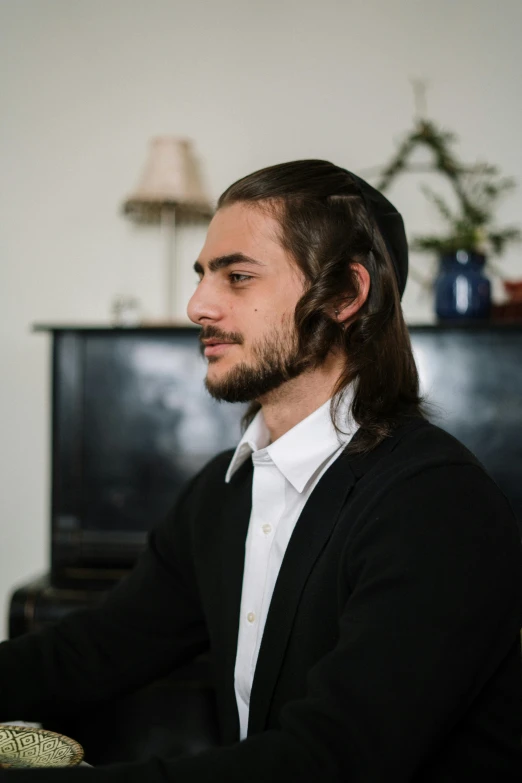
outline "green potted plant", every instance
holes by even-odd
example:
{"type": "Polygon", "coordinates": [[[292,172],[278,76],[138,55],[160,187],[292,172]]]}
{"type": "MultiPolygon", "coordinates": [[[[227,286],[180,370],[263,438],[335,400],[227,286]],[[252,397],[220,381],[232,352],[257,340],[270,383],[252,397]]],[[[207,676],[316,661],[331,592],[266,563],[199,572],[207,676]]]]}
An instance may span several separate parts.
{"type": "Polygon", "coordinates": [[[439,269],[435,284],[435,305],[438,318],[454,320],[489,317],[491,303],[491,285],[486,273],[488,267],[493,268],[491,259],[501,255],[509,243],[520,240],[522,234],[517,226],[498,227],[495,221],[495,211],[500,198],[515,187],[514,179],[500,176],[498,167],[485,163],[469,166],[462,164],[451,150],[457,138],[451,133],[437,128],[434,123],[425,119],[419,119],[411,133],[405,138],[391,162],[382,171],[378,189],[385,191],[397,176],[408,171],[419,171],[419,166],[410,166],[408,162],[414,149],[420,146],[428,147],[433,155],[433,165],[421,169],[439,172],[449,180],[456,197],[454,207],[431,188],[423,186],[422,191],[435,207],[445,226],[441,233],[413,237],[409,243],[413,250],[435,254],[439,261],[439,269]]]}

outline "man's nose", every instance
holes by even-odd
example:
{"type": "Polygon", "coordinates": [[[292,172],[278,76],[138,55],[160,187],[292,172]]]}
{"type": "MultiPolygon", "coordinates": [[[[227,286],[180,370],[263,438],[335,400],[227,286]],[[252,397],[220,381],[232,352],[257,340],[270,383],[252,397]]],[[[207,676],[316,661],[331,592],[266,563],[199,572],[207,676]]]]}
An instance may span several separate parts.
{"type": "Polygon", "coordinates": [[[219,320],[222,308],[219,303],[219,298],[215,289],[210,283],[203,278],[197,286],[187,305],[187,315],[192,322],[199,325],[206,319],[213,321],[219,320]]]}

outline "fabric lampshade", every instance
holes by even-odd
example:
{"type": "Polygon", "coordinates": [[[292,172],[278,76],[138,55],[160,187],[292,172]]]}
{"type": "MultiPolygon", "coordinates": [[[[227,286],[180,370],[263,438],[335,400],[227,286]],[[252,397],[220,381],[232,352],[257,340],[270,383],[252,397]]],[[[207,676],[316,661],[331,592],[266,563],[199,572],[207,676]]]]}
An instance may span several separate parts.
{"type": "Polygon", "coordinates": [[[192,148],[192,142],[188,139],[164,136],[151,139],[148,157],[137,189],[125,200],[123,208],[125,214],[134,214],[155,212],[171,208],[190,214],[208,216],[213,214],[211,203],[204,191],[197,163],[192,148]]]}

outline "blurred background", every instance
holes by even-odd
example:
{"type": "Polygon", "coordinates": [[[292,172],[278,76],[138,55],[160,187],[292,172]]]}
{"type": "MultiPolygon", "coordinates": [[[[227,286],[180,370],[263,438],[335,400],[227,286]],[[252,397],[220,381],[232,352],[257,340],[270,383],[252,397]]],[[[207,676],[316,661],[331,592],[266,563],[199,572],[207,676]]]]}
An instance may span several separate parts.
{"type": "MultiPolygon", "coordinates": [[[[50,341],[48,335],[30,332],[34,323],[110,324],[113,298],[126,293],[138,296],[144,317],[152,320],[164,317],[163,237],[152,227],[138,227],[122,215],[121,204],[137,184],[151,138],[162,134],[192,138],[206,191],[213,201],[232,181],[265,165],[307,157],[325,158],[362,175],[389,160],[413,123],[415,110],[411,79],[426,79],[427,116],[457,134],[459,155],[467,161],[488,160],[522,184],[522,103],[520,99],[522,7],[520,0],[359,0],[220,0],[0,0],[0,367],[0,640],[6,636],[7,596],[13,585],[47,569],[49,548],[50,440],[50,341]]],[[[404,216],[408,233],[428,232],[438,218],[419,190],[420,174],[400,178],[387,193],[404,216]]],[[[184,308],[197,280],[191,269],[205,233],[200,225],[190,230],[178,250],[183,278],[174,303],[177,318],[186,319],[184,308]]],[[[410,325],[434,322],[433,297],[411,278],[404,299],[404,311],[410,325]]],[[[521,186],[498,209],[499,222],[519,224],[522,214],[521,186]]],[[[522,248],[514,245],[497,264],[506,278],[522,278],[522,248]]],[[[412,265],[420,274],[429,268],[428,256],[412,254],[412,265]]],[[[494,296],[502,298],[500,279],[493,279],[494,296]]]]}

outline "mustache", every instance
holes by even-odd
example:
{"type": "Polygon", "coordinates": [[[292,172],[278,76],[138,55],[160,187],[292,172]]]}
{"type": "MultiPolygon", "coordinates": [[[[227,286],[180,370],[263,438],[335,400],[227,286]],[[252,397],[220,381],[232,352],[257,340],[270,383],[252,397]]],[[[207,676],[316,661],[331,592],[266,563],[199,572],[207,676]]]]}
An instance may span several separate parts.
{"type": "Polygon", "coordinates": [[[212,339],[222,340],[224,342],[231,342],[239,344],[243,344],[243,339],[241,335],[237,333],[226,333],[213,326],[209,326],[202,328],[198,339],[202,342],[203,340],[212,339]]]}

